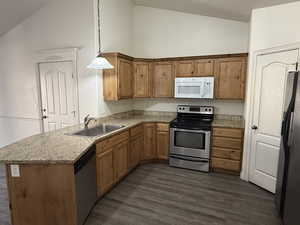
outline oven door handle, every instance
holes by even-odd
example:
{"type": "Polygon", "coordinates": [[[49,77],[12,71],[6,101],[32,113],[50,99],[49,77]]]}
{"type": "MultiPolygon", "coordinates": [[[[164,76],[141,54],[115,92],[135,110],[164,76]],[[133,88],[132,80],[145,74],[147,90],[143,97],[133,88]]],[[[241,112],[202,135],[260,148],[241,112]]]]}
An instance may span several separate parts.
{"type": "Polygon", "coordinates": [[[171,128],[171,132],[172,130],[175,131],[179,131],[193,133],[202,133],[206,134],[211,133],[211,131],[197,130],[189,130],[185,129],[171,128]]]}
{"type": "Polygon", "coordinates": [[[191,159],[184,157],[177,156],[171,155],[170,158],[172,158],[188,161],[195,162],[199,162],[206,163],[210,161],[208,160],[203,160],[191,159]]]}

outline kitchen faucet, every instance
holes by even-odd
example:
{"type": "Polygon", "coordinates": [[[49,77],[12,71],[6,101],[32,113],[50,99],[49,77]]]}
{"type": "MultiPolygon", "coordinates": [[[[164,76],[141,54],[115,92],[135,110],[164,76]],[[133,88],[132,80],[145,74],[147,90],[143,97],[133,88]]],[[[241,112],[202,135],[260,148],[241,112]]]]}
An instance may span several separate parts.
{"type": "Polygon", "coordinates": [[[96,118],[90,117],[89,113],[84,119],[84,128],[87,129],[88,129],[88,126],[89,124],[92,120],[97,121],[96,118]]]}

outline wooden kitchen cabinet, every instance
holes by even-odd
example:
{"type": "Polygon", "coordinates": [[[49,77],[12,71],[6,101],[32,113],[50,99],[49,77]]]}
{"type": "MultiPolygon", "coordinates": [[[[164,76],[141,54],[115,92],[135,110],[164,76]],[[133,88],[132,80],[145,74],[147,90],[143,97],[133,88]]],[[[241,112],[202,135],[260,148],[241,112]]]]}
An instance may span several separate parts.
{"type": "Polygon", "coordinates": [[[130,170],[136,167],[140,163],[142,156],[144,145],[144,129],[143,125],[138,125],[130,130],[130,147],[128,155],[128,169],[130,170]]]}
{"type": "Polygon", "coordinates": [[[115,178],[115,179],[117,182],[121,179],[127,174],[128,170],[128,166],[127,162],[128,158],[129,142],[127,141],[126,141],[119,144],[114,148],[113,155],[115,178]]]}
{"type": "Polygon", "coordinates": [[[181,60],[183,61],[179,61],[175,62],[175,71],[176,77],[192,77],[194,75],[195,65],[193,60],[181,60]]]}
{"type": "Polygon", "coordinates": [[[157,139],[156,137],[157,145],[157,155],[158,159],[167,160],[168,160],[169,156],[169,135],[170,137],[169,130],[169,124],[164,124],[158,123],[157,126],[157,134],[156,132],[157,139]]]}
{"type": "Polygon", "coordinates": [[[156,62],[154,63],[153,76],[153,97],[159,98],[166,97],[164,98],[169,98],[174,97],[174,64],[175,63],[166,61],[164,62],[156,62]]]}
{"type": "Polygon", "coordinates": [[[143,160],[149,160],[157,158],[156,141],[156,124],[154,123],[145,123],[144,126],[144,147],[142,157],[143,160]]]}
{"type": "Polygon", "coordinates": [[[98,196],[100,196],[104,194],[114,185],[115,181],[114,161],[113,156],[113,148],[110,148],[105,152],[101,154],[97,155],[97,176],[98,192],[98,196]]]}
{"type": "Polygon", "coordinates": [[[200,60],[195,60],[194,64],[195,66],[195,71],[193,75],[196,77],[199,77],[214,76],[214,62],[216,62],[212,59],[198,59],[200,60]]]}
{"type": "Polygon", "coordinates": [[[245,95],[245,84],[247,65],[247,57],[235,57],[233,58],[227,58],[217,59],[215,63],[215,97],[218,99],[238,99],[243,100],[245,95]]]}
{"type": "Polygon", "coordinates": [[[151,74],[152,63],[150,62],[141,61],[137,61],[133,63],[134,70],[133,85],[134,90],[133,91],[133,97],[136,98],[147,98],[152,97],[152,72],[151,74]]]}
{"type": "Polygon", "coordinates": [[[227,172],[234,173],[238,174],[241,169],[242,156],[243,146],[243,129],[228,128],[220,127],[213,128],[212,147],[212,156],[211,160],[212,164],[212,169],[215,171],[227,172]]]}
{"type": "Polygon", "coordinates": [[[104,100],[114,101],[124,99],[132,98],[133,94],[133,88],[132,84],[133,76],[133,66],[132,62],[133,58],[123,55],[119,53],[108,53],[103,56],[115,67],[112,69],[103,70],[103,90],[104,100]]]}

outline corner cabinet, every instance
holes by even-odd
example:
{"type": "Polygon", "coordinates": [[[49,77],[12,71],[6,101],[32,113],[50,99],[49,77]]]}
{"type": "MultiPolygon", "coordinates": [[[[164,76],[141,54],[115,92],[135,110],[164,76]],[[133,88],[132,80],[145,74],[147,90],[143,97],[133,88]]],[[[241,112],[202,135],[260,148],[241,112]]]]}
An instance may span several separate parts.
{"type": "Polygon", "coordinates": [[[233,58],[227,58],[217,59],[215,63],[215,99],[224,99],[243,100],[245,95],[245,84],[247,65],[247,57],[235,57],[233,58]]]}
{"type": "Polygon", "coordinates": [[[103,56],[115,67],[112,69],[103,70],[103,90],[104,100],[113,101],[124,99],[132,98],[133,94],[133,81],[132,83],[133,77],[133,61],[132,63],[133,58],[117,53],[107,53],[103,56]]]}
{"type": "Polygon", "coordinates": [[[153,73],[153,97],[160,98],[170,98],[174,97],[174,80],[175,82],[174,75],[174,62],[170,62],[167,61],[163,62],[155,62],[153,66],[154,66],[153,73]]]}

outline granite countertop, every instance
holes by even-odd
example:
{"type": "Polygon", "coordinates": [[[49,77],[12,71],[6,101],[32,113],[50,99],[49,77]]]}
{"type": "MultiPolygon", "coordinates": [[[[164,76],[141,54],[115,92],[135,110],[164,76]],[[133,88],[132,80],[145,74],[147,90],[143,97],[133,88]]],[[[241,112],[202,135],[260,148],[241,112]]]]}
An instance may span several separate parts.
{"type": "MultiPolygon", "coordinates": [[[[173,113],[170,113],[135,115],[128,113],[118,118],[113,116],[102,118],[90,125],[92,127],[101,123],[115,125],[120,125],[125,126],[118,130],[99,137],[88,137],[69,135],[84,128],[83,125],[78,125],[42,134],[32,136],[0,149],[0,163],[13,164],[73,164],[84,154],[85,154],[92,145],[106,138],[135,126],[144,122],[157,122],[170,123],[177,115],[173,113]]],[[[224,116],[214,118],[213,126],[220,127],[243,128],[243,120],[236,118],[224,116]]]]}
{"type": "Polygon", "coordinates": [[[119,133],[144,122],[163,122],[170,123],[176,116],[165,116],[143,115],[135,115],[121,118],[111,118],[103,120],[99,120],[90,127],[95,126],[99,123],[111,124],[114,125],[123,125],[124,127],[118,130],[102,136],[100,137],[92,137],[74,136],[69,134],[84,128],[83,125],[79,125],[66,128],[60,130],[32,136],[0,149],[0,163],[13,164],[73,164],[85,153],[86,153],[91,146],[99,141],[115,134],[119,133]]]}

